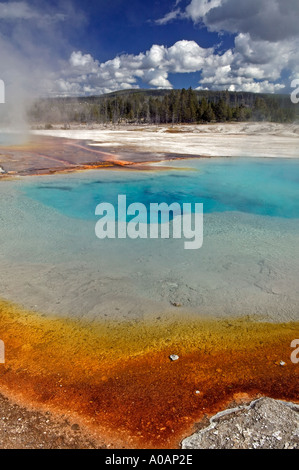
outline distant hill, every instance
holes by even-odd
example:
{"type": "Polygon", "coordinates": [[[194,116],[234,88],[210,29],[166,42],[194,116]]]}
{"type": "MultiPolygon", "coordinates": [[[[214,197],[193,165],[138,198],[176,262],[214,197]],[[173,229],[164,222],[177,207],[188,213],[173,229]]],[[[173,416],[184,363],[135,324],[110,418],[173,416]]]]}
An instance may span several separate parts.
{"type": "Polygon", "coordinates": [[[34,103],[28,113],[31,123],[44,123],[48,125],[60,123],[66,125],[71,122],[84,123],[136,123],[140,124],[189,123],[239,121],[256,121],[291,122],[299,118],[298,106],[292,104],[289,95],[258,94],[247,92],[239,92],[196,90],[190,89],[177,90],[137,89],[122,90],[98,96],[80,97],[67,97],[40,99],[34,103]]]}

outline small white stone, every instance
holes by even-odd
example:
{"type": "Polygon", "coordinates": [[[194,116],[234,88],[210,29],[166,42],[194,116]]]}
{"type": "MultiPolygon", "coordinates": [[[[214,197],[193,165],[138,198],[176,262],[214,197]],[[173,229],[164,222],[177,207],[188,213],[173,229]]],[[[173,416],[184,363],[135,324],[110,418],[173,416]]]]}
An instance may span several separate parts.
{"type": "Polygon", "coordinates": [[[177,361],[179,358],[179,356],[174,354],[172,354],[168,357],[172,360],[170,361],[177,361]]]}
{"type": "Polygon", "coordinates": [[[280,366],[284,366],[287,364],[283,361],[280,361],[280,366]]]}

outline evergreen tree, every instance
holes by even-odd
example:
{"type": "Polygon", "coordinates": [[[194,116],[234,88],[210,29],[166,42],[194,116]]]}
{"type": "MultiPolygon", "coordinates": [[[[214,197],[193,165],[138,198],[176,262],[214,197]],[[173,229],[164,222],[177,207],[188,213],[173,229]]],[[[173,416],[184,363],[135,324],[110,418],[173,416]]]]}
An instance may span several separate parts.
{"type": "Polygon", "coordinates": [[[123,122],[157,124],[164,123],[169,124],[219,121],[218,122],[232,121],[246,121],[250,120],[259,121],[266,120],[276,122],[291,122],[295,120],[297,107],[291,103],[288,96],[230,92],[228,90],[219,92],[209,91],[194,91],[191,87],[187,89],[166,91],[159,90],[137,91],[132,90],[113,93],[105,96],[80,98],[59,98],[38,100],[29,111],[29,119],[35,122],[43,121],[47,123],[96,122],[117,124],[123,122]]]}

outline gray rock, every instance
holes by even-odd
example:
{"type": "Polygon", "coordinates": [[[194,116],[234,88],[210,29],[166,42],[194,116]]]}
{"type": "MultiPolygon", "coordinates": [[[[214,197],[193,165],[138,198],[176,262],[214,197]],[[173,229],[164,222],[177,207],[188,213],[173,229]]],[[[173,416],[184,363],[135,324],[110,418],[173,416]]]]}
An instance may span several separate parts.
{"type": "Polygon", "coordinates": [[[249,406],[242,406],[219,413],[210,419],[210,425],[182,441],[182,449],[299,449],[299,405],[294,404],[268,398],[262,398],[254,401],[249,406]]]}

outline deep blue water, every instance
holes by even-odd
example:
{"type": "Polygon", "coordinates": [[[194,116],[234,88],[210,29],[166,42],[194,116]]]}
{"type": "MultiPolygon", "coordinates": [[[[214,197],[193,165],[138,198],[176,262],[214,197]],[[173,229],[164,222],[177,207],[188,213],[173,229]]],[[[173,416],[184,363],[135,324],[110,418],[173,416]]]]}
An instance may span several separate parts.
{"type": "Polygon", "coordinates": [[[288,218],[299,218],[299,160],[278,159],[215,158],[217,159],[203,159],[183,160],[175,163],[175,169],[151,172],[125,171],[112,171],[108,170],[63,176],[59,175],[52,177],[33,179],[25,183],[23,189],[27,196],[57,210],[67,216],[83,219],[95,220],[95,207],[102,202],[110,202],[116,206],[119,193],[127,196],[127,203],[140,202],[148,208],[150,203],[191,203],[200,202],[204,204],[204,213],[235,211],[260,215],[288,218]]]}

